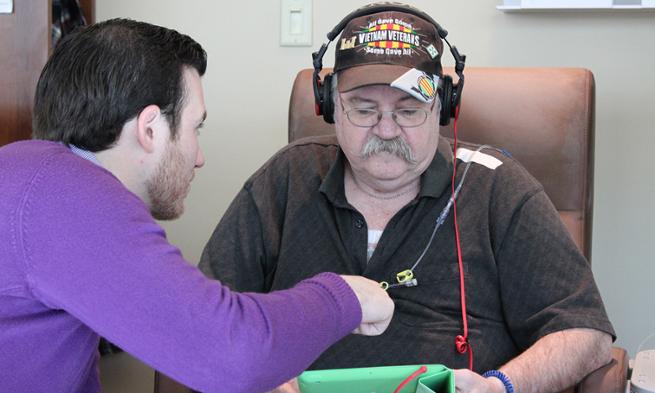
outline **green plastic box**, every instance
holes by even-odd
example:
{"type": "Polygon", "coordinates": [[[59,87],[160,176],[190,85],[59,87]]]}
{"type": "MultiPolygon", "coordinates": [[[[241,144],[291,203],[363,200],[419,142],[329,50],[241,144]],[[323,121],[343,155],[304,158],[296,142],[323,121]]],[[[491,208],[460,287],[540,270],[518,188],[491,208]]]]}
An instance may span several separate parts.
{"type": "MultiPolygon", "coordinates": [[[[392,393],[407,378],[423,365],[404,365],[402,366],[394,366],[307,371],[299,376],[298,381],[301,393],[392,393]]],[[[419,375],[404,386],[399,393],[455,393],[455,384],[453,371],[440,364],[427,364],[427,372],[419,375]]]]}

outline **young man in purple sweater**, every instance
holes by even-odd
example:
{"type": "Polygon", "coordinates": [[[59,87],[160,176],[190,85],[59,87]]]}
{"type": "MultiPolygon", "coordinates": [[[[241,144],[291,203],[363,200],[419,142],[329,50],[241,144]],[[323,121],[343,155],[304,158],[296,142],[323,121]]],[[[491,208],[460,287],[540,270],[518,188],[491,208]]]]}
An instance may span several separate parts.
{"type": "Polygon", "coordinates": [[[97,370],[99,334],[155,368],[195,389],[216,392],[255,392],[269,390],[303,371],[324,349],[353,330],[366,335],[380,334],[389,323],[394,304],[375,282],[359,277],[321,273],[290,289],[266,294],[238,294],[203,276],[166,239],[163,229],[153,220],[179,217],[195,170],[205,162],[196,137],[206,115],[200,78],[206,70],[206,55],[200,44],[175,31],[139,22],[117,19],[91,26],[62,40],[43,70],[36,91],[34,111],[34,140],[13,144],[0,148],[0,392],[96,392],[100,390],[97,370]]]}

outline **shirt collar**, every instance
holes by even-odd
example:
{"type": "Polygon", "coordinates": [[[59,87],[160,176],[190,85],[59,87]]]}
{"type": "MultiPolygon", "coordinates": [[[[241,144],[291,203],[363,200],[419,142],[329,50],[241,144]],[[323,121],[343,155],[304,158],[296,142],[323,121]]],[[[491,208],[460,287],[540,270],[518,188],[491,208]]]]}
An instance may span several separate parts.
{"type": "Polygon", "coordinates": [[[346,158],[341,148],[339,147],[335,162],[331,166],[321,184],[319,191],[325,195],[331,203],[338,207],[349,207],[350,205],[345,197],[344,180],[344,174],[346,158]]]}
{"type": "Polygon", "coordinates": [[[69,144],[68,146],[72,152],[78,156],[83,158],[99,166],[102,166],[100,162],[98,160],[93,152],[79,148],[75,145],[69,144]]]}
{"type": "Polygon", "coordinates": [[[452,178],[453,156],[450,142],[445,138],[440,136],[436,154],[431,163],[421,176],[421,189],[419,192],[419,198],[424,196],[436,198],[440,197],[451,183],[452,178]]]}
{"type": "MultiPolygon", "coordinates": [[[[452,170],[452,160],[453,156],[450,143],[445,137],[439,137],[439,142],[436,153],[432,161],[421,176],[421,188],[419,192],[419,197],[428,197],[437,198],[441,196],[447,188],[451,182],[452,170]]],[[[339,148],[335,162],[331,166],[321,184],[319,191],[325,195],[336,207],[350,207],[345,196],[344,183],[344,171],[346,163],[346,158],[341,148],[339,148]]]]}

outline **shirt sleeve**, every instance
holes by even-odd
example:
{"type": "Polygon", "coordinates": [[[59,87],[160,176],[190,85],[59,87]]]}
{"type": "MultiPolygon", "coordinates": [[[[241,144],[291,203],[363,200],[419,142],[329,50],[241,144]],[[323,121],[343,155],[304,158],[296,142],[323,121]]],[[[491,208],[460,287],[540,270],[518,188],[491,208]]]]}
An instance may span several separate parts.
{"type": "Polygon", "coordinates": [[[608,319],[589,263],[580,252],[561,221],[559,215],[544,191],[540,189],[525,198],[512,215],[497,256],[501,295],[506,321],[514,339],[521,349],[525,350],[540,338],[552,332],[572,328],[590,328],[600,330],[616,336],[608,319]]]}
{"type": "Polygon", "coordinates": [[[21,249],[31,290],[35,297],[51,308],[64,310],[98,333],[155,368],[195,389],[205,391],[251,392],[270,389],[300,373],[328,346],[353,330],[361,322],[361,309],[353,292],[339,276],[327,272],[306,280],[291,289],[268,294],[234,293],[217,281],[208,279],[184,260],[178,249],[169,244],[161,227],[153,220],[144,204],[107,172],[99,168],[95,171],[71,162],[68,166],[45,166],[33,179],[21,206],[19,228],[21,249]]]}

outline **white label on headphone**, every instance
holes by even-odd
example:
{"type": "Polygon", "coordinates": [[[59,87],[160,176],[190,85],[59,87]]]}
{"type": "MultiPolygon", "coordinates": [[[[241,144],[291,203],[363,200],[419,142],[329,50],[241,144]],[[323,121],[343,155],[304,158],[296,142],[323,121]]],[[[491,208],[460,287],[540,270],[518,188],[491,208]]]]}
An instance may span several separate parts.
{"type": "Polygon", "coordinates": [[[418,100],[425,103],[429,103],[433,101],[437,92],[438,76],[434,75],[430,75],[422,71],[415,69],[411,69],[392,82],[389,86],[402,90],[418,100]]]}
{"type": "Polygon", "coordinates": [[[432,58],[433,59],[437,57],[438,57],[439,54],[437,50],[432,43],[430,45],[426,47],[427,52],[429,53],[432,58]]]}
{"type": "Polygon", "coordinates": [[[458,148],[457,151],[456,157],[464,162],[472,161],[476,163],[480,164],[494,171],[498,166],[502,165],[502,161],[488,154],[477,151],[470,150],[465,148],[458,148]]]}

